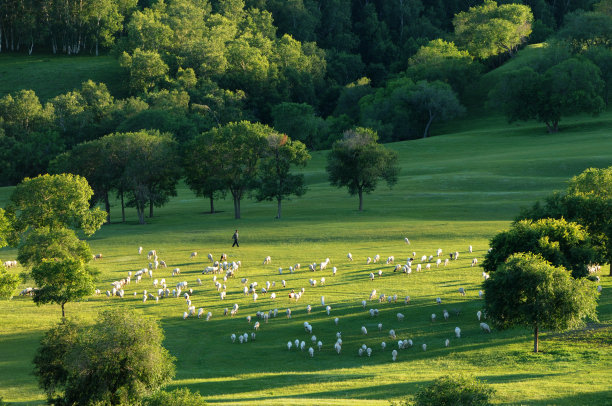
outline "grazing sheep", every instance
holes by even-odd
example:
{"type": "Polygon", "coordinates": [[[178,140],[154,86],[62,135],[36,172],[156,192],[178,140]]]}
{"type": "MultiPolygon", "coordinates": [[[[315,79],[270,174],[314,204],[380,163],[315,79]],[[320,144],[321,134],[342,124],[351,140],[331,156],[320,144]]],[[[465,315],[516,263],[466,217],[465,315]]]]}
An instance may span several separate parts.
{"type": "Polygon", "coordinates": [[[188,312],[184,312],[183,315],[183,320],[185,320],[188,316],[188,312]]]}
{"type": "Polygon", "coordinates": [[[276,294],[274,291],[272,294],[271,292],[270,298],[271,300],[275,300],[276,298],[276,294]]]}
{"type": "Polygon", "coordinates": [[[318,341],[317,344],[317,348],[318,346],[319,352],[321,350],[323,345],[322,341],[318,341]]]}
{"type": "Polygon", "coordinates": [[[278,269],[279,275],[282,275],[282,271],[283,271],[282,267],[279,267],[278,269]]]}
{"type": "Polygon", "coordinates": [[[404,315],[401,313],[397,313],[397,318],[399,322],[402,322],[404,319],[404,315]]]}
{"type": "Polygon", "coordinates": [[[361,331],[363,335],[367,335],[367,330],[365,326],[362,326],[361,329],[361,331]]]}
{"type": "Polygon", "coordinates": [[[197,317],[200,318],[201,318],[204,312],[204,309],[203,308],[199,308],[197,317]]]}
{"type": "Polygon", "coordinates": [[[320,281],[320,285],[325,285],[325,281],[326,281],[324,277],[322,277],[320,281]]]}
{"type": "Polygon", "coordinates": [[[287,349],[290,351],[293,345],[294,344],[290,341],[288,341],[287,345],[287,349]]]}
{"type": "Polygon", "coordinates": [[[372,258],[371,257],[367,257],[366,262],[367,266],[368,265],[372,262],[372,258]]]}
{"type": "Polygon", "coordinates": [[[483,322],[481,322],[480,325],[480,327],[484,332],[491,333],[491,329],[490,329],[489,325],[483,322]]]}
{"type": "Polygon", "coordinates": [[[410,302],[410,296],[406,296],[404,300],[405,300],[405,304],[409,304],[410,302]]]}
{"type": "Polygon", "coordinates": [[[465,296],[465,291],[463,287],[460,287],[458,291],[459,291],[459,293],[463,296],[465,296]]]}
{"type": "Polygon", "coordinates": [[[472,245],[469,245],[469,253],[472,253],[473,251],[472,245]]]}
{"type": "Polygon", "coordinates": [[[258,331],[258,330],[260,326],[260,324],[258,320],[254,325],[254,330],[258,331]]]}
{"type": "Polygon", "coordinates": [[[143,251],[143,247],[141,245],[138,249],[138,254],[141,255],[143,251]]]}
{"type": "Polygon", "coordinates": [[[311,347],[309,347],[308,352],[310,356],[310,357],[314,357],[314,349],[311,347]]]}
{"type": "Polygon", "coordinates": [[[271,258],[272,257],[268,256],[264,259],[263,264],[263,265],[270,264],[271,262],[271,258]]]}
{"type": "Polygon", "coordinates": [[[482,313],[480,310],[477,312],[477,316],[479,322],[481,319],[482,313]]]}
{"type": "Polygon", "coordinates": [[[602,286],[600,285],[598,285],[596,289],[598,293],[601,293],[602,291],[602,286]]]}
{"type": "Polygon", "coordinates": [[[375,288],[374,291],[373,289],[370,295],[369,300],[373,300],[377,295],[376,296],[377,292],[375,288]]]}
{"type": "Polygon", "coordinates": [[[429,270],[431,269],[431,264],[429,263],[426,264],[426,269],[429,270]]]}
{"type": "Polygon", "coordinates": [[[447,310],[443,310],[443,316],[445,320],[448,320],[449,318],[449,314],[447,310]]]}
{"type": "Polygon", "coordinates": [[[93,259],[95,260],[102,259],[103,255],[100,253],[93,255],[93,259]]]}
{"type": "Polygon", "coordinates": [[[339,322],[339,318],[336,317],[334,320],[335,325],[338,325],[339,322]]]}
{"type": "Polygon", "coordinates": [[[207,314],[207,316],[206,320],[209,321],[210,321],[210,320],[212,317],[212,312],[209,311],[207,314]]]}
{"type": "Polygon", "coordinates": [[[349,252],[347,255],[347,257],[349,261],[353,261],[353,258],[351,253],[349,252]]]}
{"type": "Polygon", "coordinates": [[[454,331],[455,331],[455,334],[457,338],[460,338],[461,336],[461,329],[458,327],[456,327],[454,331]]]}
{"type": "Polygon", "coordinates": [[[416,271],[419,272],[421,271],[421,264],[417,264],[416,271]]]}
{"type": "Polygon", "coordinates": [[[481,290],[479,290],[478,295],[479,293],[479,298],[482,298],[483,294],[483,291],[481,290]]]}
{"type": "Polygon", "coordinates": [[[371,348],[367,348],[366,351],[368,357],[370,357],[372,352],[372,349],[371,348]]]}
{"type": "Polygon", "coordinates": [[[437,296],[436,301],[437,304],[441,304],[441,299],[442,298],[438,297],[437,296]]]}
{"type": "Polygon", "coordinates": [[[321,306],[325,306],[325,297],[323,296],[321,296],[320,303],[321,301],[321,306]]]}
{"type": "Polygon", "coordinates": [[[291,309],[287,308],[286,312],[287,318],[291,318],[291,309]]]}
{"type": "Polygon", "coordinates": [[[431,317],[431,321],[434,322],[436,321],[436,314],[434,313],[432,313],[431,317]]]}
{"type": "Polygon", "coordinates": [[[440,258],[439,257],[436,261],[436,267],[439,267],[441,263],[442,262],[440,258]]]}
{"type": "Polygon", "coordinates": [[[149,260],[154,257],[157,256],[156,251],[157,250],[152,250],[148,252],[148,255],[147,259],[149,259],[149,260]]]}
{"type": "Polygon", "coordinates": [[[471,265],[472,267],[476,266],[478,262],[477,258],[473,258],[471,265]]]}
{"type": "Polygon", "coordinates": [[[374,273],[370,273],[369,276],[370,280],[373,281],[375,276],[374,273]]]}
{"type": "Polygon", "coordinates": [[[393,350],[392,353],[392,361],[394,361],[395,362],[397,358],[398,353],[397,350],[393,350]]]}
{"type": "Polygon", "coordinates": [[[373,262],[376,263],[380,260],[380,255],[378,254],[377,253],[373,259],[373,262]]]}
{"type": "Polygon", "coordinates": [[[426,352],[427,346],[426,344],[422,344],[422,348],[424,352],[425,350],[426,352]]]}
{"type": "Polygon", "coordinates": [[[255,303],[258,297],[258,294],[257,293],[253,293],[253,300],[255,303]]]}
{"type": "Polygon", "coordinates": [[[286,287],[286,281],[285,280],[281,280],[281,283],[283,288],[286,287]]]}
{"type": "Polygon", "coordinates": [[[190,254],[190,258],[193,258],[197,256],[198,254],[197,252],[193,252],[190,254]]]}
{"type": "Polygon", "coordinates": [[[334,346],[335,350],[336,350],[337,354],[340,354],[341,350],[341,344],[337,342],[336,342],[334,346]]]}
{"type": "Polygon", "coordinates": [[[309,264],[309,270],[313,271],[312,272],[316,271],[316,264],[309,264]]]}
{"type": "Polygon", "coordinates": [[[382,270],[378,270],[378,276],[381,277],[383,272],[382,270]]]}
{"type": "Polygon", "coordinates": [[[405,243],[409,245],[410,243],[409,239],[406,237],[404,239],[405,243]]]}
{"type": "Polygon", "coordinates": [[[485,272],[482,273],[483,278],[485,281],[489,279],[490,275],[485,272]]]}
{"type": "Polygon", "coordinates": [[[174,268],[172,272],[172,276],[176,276],[180,274],[180,268],[174,268]]]}
{"type": "Polygon", "coordinates": [[[383,327],[382,323],[379,323],[378,326],[379,331],[382,331],[382,327],[383,327]]]}
{"type": "Polygon", "coordinates": [[[306,345],[304,341],[301,341],[300,344],[300,350],[303,351],[304,351],[305,347],[305,345],[306,345]]]}
{"type": "Polygon", "coordinates": [[[389,256],[386,261],[386,264],[389,264],[394,263],[394,256],[389,256]]]}
{"type": "Polygon", "coordinates": [[[451,340],[447,339],[445,341],[445,347],[449,347],[450,341],[451,340]]]}
{"type": "Polygon", "coordinates": [[[328,305],[327,307],[326,305],[326,309],[327,315],[330,315],[331,308],[332,307],[328,305]]]}

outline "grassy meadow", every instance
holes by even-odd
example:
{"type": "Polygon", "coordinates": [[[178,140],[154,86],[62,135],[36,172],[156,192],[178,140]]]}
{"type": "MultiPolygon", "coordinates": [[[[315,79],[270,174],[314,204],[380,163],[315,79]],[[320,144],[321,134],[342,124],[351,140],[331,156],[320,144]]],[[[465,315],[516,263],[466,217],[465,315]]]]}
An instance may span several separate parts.
{"type": "MultiPolygon", "coordinates": [[[[583,117],[563,121],[560,134],[548,135],[542,125],[534,123],[508,125],[502,118],[490,116],[455,122],[436,129],[443,136],[388,145],[400,153],[401,174],[398,184],[391,190],[383,184],[364,200],[364,212],[357,212],[358,199],[328,185],[325,169],[325,152],[316,152],[304,172],[310,190],[305,196],[284,202],[282,220],[275,220],[275,203],[242,202],[242,219],[234,220],[231,199],[216,202],[217,213],[208,215],[208,201],[198,198],[183,185],[168,205],[158,210],[145,226],[139,226],[132,208],[126,224],[119,223],[120,207],[112,206],[112,221],[88,240],[94,252],[104,254],[95,264],[101,272],[99,289],[108,290],[111,282],[148,265],[146,255],[139,256],[136,248],[155,249],[169,267],[154,272],[154,278],[165,278],[170,286],[186,280],[193,289],[192,304],[214,314],[211,320],[181,317],[187,307],[183,298],[142,302],[142,290],[154,291],[150,278],[127,286],[125,299],[92,296],[81,302],[66,304],[66,314],[90,323],[100,310],[117,307],[159,320],[165,332],[165,345],[176,358],[176,376],[170,387],[187,387],[202,394],[212,404],[305,405],[385,404],[412,396],[419,387],[447,373],[464,373],[487,381],[496,389],[495,404],[612,405],[610,383],[612,376],[612,278],[603,277],[598,323],[590,323],[588,329],[566,333],[542,333],[539,354],[532,354],[532,331],[521,329],[481,333],[475,313],[483,306],[479,296],[482,268],[469,266],[473,257],[482,260],[492,236],[506,228],[521,208],[563,187],[567,179],[588,167],[612,166],[612,113],[595,118],[583,117]],[[227,298],[221,302],[210,275],[202,275],[210,251],[217,258],[223,253],[243,263],[235,278],[227,281],[227,298]],[[404,275],[383,262],[391,254],[401,264],[410,256],[432,255],[441,247],[444,257],[457,250],[461,256],[447,266],[404,275]],[[254,342],[231,344],[230,335],[254,331],[245,316],[277,308],[279,315],[262,324],[254,342]],[[298,339],[311,343],[302,326],[307,320],[324,347],[310,358],[307,351],[287,350],[286,343],[298,339]],[[257,302],[242,293],[243,276],[264,286],[266,281],[275,282],[276,301],[261,294],[257,302]],[[399,351],[397,362],[391,362],[391,351],[398,346],[387,334],[393,327],[400,339],[412,339],[415,347],[399,351]],[[398,296],[397,304],[368,301],[365,310],[360,304],[372,291],[398,296]],[[307,265],[328,258],[332,261],[326,271],[309,272],[307,265]],[[342,332],[343,345],[340,356],[332,349],[337,331],[342,332]],[[306,288],[299,302],[287,300],[289,290],[306,288]],[[231,235],[236,227],[240,230],[240,248],[231,248],[231,235]],[[238,317],[224,317],[222,311],[239,303],[238,317]],[[374,349],[371,357],[357,355],[362,343],[374,349]],[[326,286],[309,287],[309,278],[326,278],[326,286]],[[380,254],[382,263],[366,265],[365,257],[380,254]],[[303,268],[290,275],[285,269],[299,262],[303,268]],[[329,317],[320,303],[321,295],[332,308],[329,317]],[[384,273],[370,282],[368,275],[380,269],[384,273]],[[173,267],[181,267],[181,277],[171,277],[173,267]],[[380,309],[379,317],[369,317],[370,308],[380,309]],[[454,338],[454,327],[461,327],[461,339],[454,338]],[[267,254],[272,257],[271,265],[261,265],[267,254]],[[444,308],[451,314],[448,322],[441,317],[444,308]],[[407,316],[402,323],[396,319],[398,311],[407,316]],[[293,311],[291,320],[284,316],[288,306],[293,311]],[[458,287],[466,288],[466,297],[458,294],[458,287]],[[432,312],[438,314],[435,324],[429,319],[432,312]],[[361,335],[361,326],[367,327],[368,336],[361,335]],[[380,342],[387,341],[387,349],[382,352],[380,342]],[[192,250],[200,254],[190,260],[192,250]],[[355,261],[346,260],[350,251],[355,261]]],[[[35,306],[30,298],[17,297],[0,303],[0,398],[16,404],[44,404],[44,396],[31,372],[33,355],[42,334],[61,319],[59,305],[35,306]]],[[[15,249],[0,249],[1,260],[15,259],[15,249]]],[[[6,203],[11,188],[0,189],[0,207],[6,203]]]]}

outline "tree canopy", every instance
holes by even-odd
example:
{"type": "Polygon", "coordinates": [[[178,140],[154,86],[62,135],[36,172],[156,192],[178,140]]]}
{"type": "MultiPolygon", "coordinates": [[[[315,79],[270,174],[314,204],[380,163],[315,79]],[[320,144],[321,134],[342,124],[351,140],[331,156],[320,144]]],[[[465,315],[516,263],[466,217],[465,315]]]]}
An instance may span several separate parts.
{"type": "Polygon", "coordinates": [[[563,219],[555,219],[545,218],[537,221],[523,220],[514,223],[509,230],[500,233],[493,237],[490,243],[491,250],[486,255],[482,265],[485,270],[494,273],[513,253],[531,253],[540,255],[554,265],[562,267],[569,270],[574,278],[579,278],[588,275],[588,266],[597,263],[603,258],[599,250],[597,250],[587,230],[577,223],[568,222],[563,219]]]}
{"type": "Polygon", "coordinates": [[[77,175],[67,174],[51,175],[45,174],[32,179],[27,178],[16,187],[11,195],[8,210],[15,215],[14,226],[17,232],[22,233],[29,229],[35,229],[45,227],[52,229],[65,228],[70,228],[81,230],[87,235],[91,235],[100,228],[106,216],[104,212],[97,208],[90,209],[90,202],[93,192],[86,179],[77,175]]]}
{"type": "Polygon", "coordinates": [[[170,381],[174,375],[174,359],[162,345],[163,339],[163,332],[157,322],[132,312],[121,310],[109,310],[101,313],[93,326],[85,326],[72,321],[63,321],[44,335],[34,359],[35,374],[38,378],[40,387],[44,389],[50,399],[57,398],[68,404],[90,404],[98,402],[112,405],[137,403],[170,381]]]}
{"type": "Polygon", "coordinates": [[[584,278],[574,280],[563,267],[555,267],[541,257],[530,253],[518,253],[511,256],[484,282],[485,302],[485,312],[496,328],[505,329],[517,326],[533,328],[534,334],[534,352],[538,352],[538,333],[541,328],[557,331],[583,326],[585,318],[597,320],[596,311],[598,294],[593,283],[584,278]]]}
{"type": "Polygon", "coordinates": [[[370,193],[375,190],[380,179],[385,180],[390,188],[396,183],[399,171],[397,164],[397,153],[388,149],[377,143],[378,135],[373,131],[366,128],[358,128],[345,132],[343,138],[335,142],[327,158],[327,164],[326,168],[331,186],[347,187],[349,195],[359,195],[359,211],[363,211],[363,193],[370,193]]]}

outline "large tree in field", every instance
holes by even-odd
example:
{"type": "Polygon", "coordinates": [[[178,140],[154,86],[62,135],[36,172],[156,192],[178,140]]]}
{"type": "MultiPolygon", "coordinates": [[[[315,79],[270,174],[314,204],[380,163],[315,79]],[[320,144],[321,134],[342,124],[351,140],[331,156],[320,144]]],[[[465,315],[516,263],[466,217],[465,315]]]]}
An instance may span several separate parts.
{"type": "Polygon", "coordinates": [[[246,192],[254,187],[258,171],[258,163],[266,147],[267,136],[275,131],[269,127],[259,123],[252,123],[245,121],[230,123],[221,127],[212,129],[209,133],[213,140],[214,149],[215,153],[222,157],[220,165],[221,172],[224,174],[222,179],[232,195],[234,204],[234,214],[236,219],[241,218],[240,203],[246,192]]]}
{"type": "Polygon", "coordinates": [[[489,95],[490,104],[501,108],[510,122],[519,120],[524,121],[532,119],[545,123],[549,133],[558,133],[560,120],[565,117],[583,113],[597,114],[602,111],[605,105],[602,95],[605,85],[600,76],[600,69],[589,61],[571,58],[551,67],[542,74],[528,67],[521,68],[506,75],[496,88],[491,91],[489,95]]]}
{"type": "Polygon", "coordinates": [[[277,200],[277,219],[281,219],[281,201],[291,195],[301,196],[307,191],[304,182],[304,176],[300,174],[294,174],[290,172],[292,166],[305,166],[310,157],[305,145],[299,141],[293,141],[286,135],[273,132],[267,136],[267,146],[260,161],[255,196],[258,201],[267,200],[277,200]]]}
{"type": "Polygon", "coordinates": [[[32,267],[31,275],[38,287],[34,297],[34,302],[38,305],[53,303],[61,305],[62,317],[65,317],[65,304],[71,302],[79,300],[86,296],[93,294],[95,289],[94,282],[94,270],[85,265],[83,261],[77,258],[51,259],[44,258],[32,267]]]}
{"type": "Polygon", "coordinates": [[[51,175],[45,174],[32,179],[26,178],[16,187],[10,197],[10,201],[7,210],[15,216],[14,227],[19,234],[31,228],[49,227],[50,229],[69,228],[81,230],[87,235],[91,235],[100,228],[106,217],[105,212],[97,208],[90,209],[90,202],[93,192],[86,179],[77,175],[67,174],[51,175]]]}
{"type": "Polygon", "coordinates": [[[483,59],[500,54],[505,53],[512,56],[520,45],[525,42],[530,33],[534,18],[529,6],[517,4],[505,4],[498,6],[496,2],[491,0],[485,0],[483,5],[472,7],[467,11],[459,12],[453,19],[456,40],[459,45],[465,47],[471,55],[483,59]]]}
{"type": "Polygon", "coordinates": [[[487,272],[495,272],[512,254],[529,252],[540,255],[554,265],[570,270],[573,277],[578,278],[588,275],[588,266],[598,262],[603,258],[596,248],[587,230],[579,224],[560,219],[545,218],[537,221],[524,220],[514,223],[510,230],[502,232],[493,237],[490,243],[491,250],[486,255],[482,265],[487,272]]]}
{"type": "Polygon", "coordinates": [[[95,325],[85,327],[70,321],[64,321],[44,335],[34,359],[34,374],[38,377],[39,385],[46,392],[49,399],[59,400],[63,404],[139,404],[144,397],[156,391],[171,380],[174,375],[174,359],[162,345],[163,339],[163,332],[157,322],[130,312],[114,310],[101,313],[95,325]]]}
{"type": "Polygon", "coordinates": [[[363,211],[363,193],[370,193],[376,189],[379,180],[384,179],[391,188],[397,181],[399,170],[397,163],[397,153],[388,149],[377,143],[378,135],[373,131],[366,128],[357,128],[345,132],[343,138],[335,142],[327,158],[327,164],[326,168],[331,185],[339,187],[347,187],[349,195],[359,195],[359,211],[363,211]]]}
{"type": "Polygon", "coordinates": [[[224,175],[222,168],[222,163],[223,157],[218,154],[215,149],[213,133],[207,132],[199,135],[191,142],[186,147],[183,152],[183,162],[185,177],[185,181],[191,190],[195,192],[197,196],[203,196],[208,198],[210,202],[210,214],[214,213],[214,199],[224,196],[226,193],[227,187],[223,179],[224,175]]]}
{"type": "Polygon", "coordinates": [[[538,335],[541,328],[557,331],[583,326],[585,318],[597,319],[596,312],[598,294],[593,283],[585,279],[573,279],[563,267],[555,267],[539,256],[529,253],[519,253],[510,257],[484,283],[485,301],[485,311],[495,327],[503,329],[522,326],[534,329],[534,352],[538,352],[538,335]]]}

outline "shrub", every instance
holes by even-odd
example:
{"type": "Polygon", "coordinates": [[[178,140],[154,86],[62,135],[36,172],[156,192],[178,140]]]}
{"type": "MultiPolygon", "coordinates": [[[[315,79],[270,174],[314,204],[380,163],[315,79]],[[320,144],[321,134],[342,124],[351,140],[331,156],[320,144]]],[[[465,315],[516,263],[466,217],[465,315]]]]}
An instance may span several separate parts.
{"type": "Polygon", "coordinates": [[[460,406],[479,406],[490,405],[490,398],[495,391],[489,385],[476,379],[460,376],[444,376],[437,379],[427,386],[421,388],[415,396],[415,406],[443,406],[447,405],[460,406]]]}
{"type": "Polygon", "coordinates": [[[158,392],[144,401],[144,406],[181,406],[185,405],[196,406],[205,406],[206,404],[203,397],[199,393],[195,392],[195,393],[186,388],[179,388],[170,392],[162,391],[158,392]]]}

